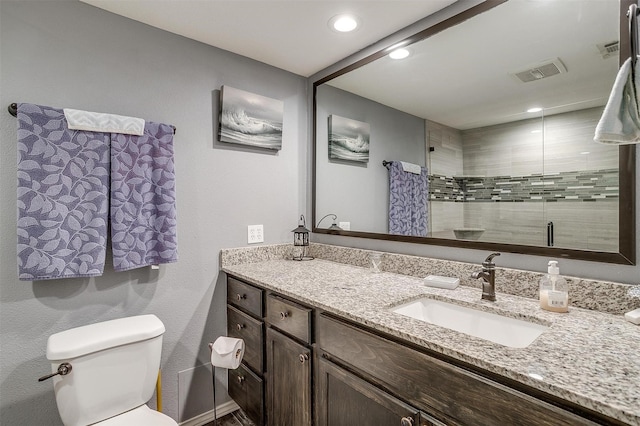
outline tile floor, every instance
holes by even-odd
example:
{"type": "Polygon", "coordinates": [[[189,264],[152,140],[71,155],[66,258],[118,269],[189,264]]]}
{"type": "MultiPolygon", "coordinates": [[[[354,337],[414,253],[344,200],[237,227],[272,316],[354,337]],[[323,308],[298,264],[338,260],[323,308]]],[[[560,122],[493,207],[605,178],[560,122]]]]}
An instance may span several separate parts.
{"type": "Polygon", "coordinates": [[[249,419],[246,416],[241,410],[237,410],[219,419],[218,425],[215,424],[215,422],[211,422],[204,425],[205,426],[255,426],[255,424],[249,419]]]}

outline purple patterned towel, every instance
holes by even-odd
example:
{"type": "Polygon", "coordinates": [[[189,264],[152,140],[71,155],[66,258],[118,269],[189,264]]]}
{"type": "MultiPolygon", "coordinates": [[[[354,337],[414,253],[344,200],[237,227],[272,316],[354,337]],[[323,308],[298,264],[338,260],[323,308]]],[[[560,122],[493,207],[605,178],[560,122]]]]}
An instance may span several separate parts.
{"type": "Polygon", "coordinates": [[[146,122],[143,136],[111,134],[111,222],[114,270],[123,271],[150,265],[175,262],[178,258],[177,251],[176,224],[175,185],[173,154],[173,128],[165,124],[146,122]]]}
{"type": "Polygon", "coordinates": [[[17,195],[18,213],[18,272],[20,280],[38,280],[101,275],[104,267],[107,232],[109,168],[109,134],[68,130],[63,110],[23,103],[18,105],[18,191],[17,195]]]}
{"type": "Polygon", "coordinates": [[[421,167],[421,174],[416,174],[404,171],[401,162],[397,161],[392,161],[389,170],[389,193],[390,197],[389,202],[389,234],[416,236],[427,236],[428,230],[427,204],[428,196],[428,178],[426,168],[421,167]]]}

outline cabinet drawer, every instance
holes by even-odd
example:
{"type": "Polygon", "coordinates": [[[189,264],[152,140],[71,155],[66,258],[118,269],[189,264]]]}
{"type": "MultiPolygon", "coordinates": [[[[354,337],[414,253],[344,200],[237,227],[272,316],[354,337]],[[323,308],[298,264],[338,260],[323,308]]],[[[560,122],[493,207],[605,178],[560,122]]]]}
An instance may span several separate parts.
{"type": "Polygon", "coordinates": [[[402,395],[404,399],[418,407],[441,413],[443,418],[467,425],[494,425],[509,424],[546,426],[571,425],[596,425],[587,419],[481,376],[364,330],[358,327],[321,314],[318,318],[316,338],[319,347],[371,377],[395,394],[402,395]]]}
{"type": "Polygon", "coordinates": [[[238,280],[230,276],[227,278],[227,301],[243,310],[252,314],[259,318],[263,318],[263,290],[238,280]]]}
{"type": "Polygon", "coordinates": [[[270,325],[283,331],[307,343],[311,343],[311,325],[312,309],[303,306],[291,301],[270,294],[267,298],[267,321],[270,325]]]}
{"type": "Polygon", "coordinates": [[[235,308],[227,304],[227,336],[243,339],[245,343],[245,352],[243,357],[243,361],[257,372],[263,372],[264,325],[262,321],[257,320],[235,308]]]}
{"type": "Polygon", "coordinates": [[[242,409],[245,413],[256,425],[261,426],[264,424],[264,384],[263,380],[241,364],[238,369],[228,371],[228,391],[229,395],[242,409]]]}

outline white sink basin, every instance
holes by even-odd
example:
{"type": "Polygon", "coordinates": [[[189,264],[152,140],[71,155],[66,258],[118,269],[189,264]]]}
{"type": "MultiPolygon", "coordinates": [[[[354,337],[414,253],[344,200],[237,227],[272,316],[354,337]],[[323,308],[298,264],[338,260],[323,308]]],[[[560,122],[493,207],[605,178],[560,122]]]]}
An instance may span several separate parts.
{"type": "Polygon", "coordinates": [[[523,348],[528,346],[549,327],[546,326],[475,309],[427,298],[423,298],[392,308],[391,311],[422,321],[450,329],[509,347],[518,348],[523,348]]]}

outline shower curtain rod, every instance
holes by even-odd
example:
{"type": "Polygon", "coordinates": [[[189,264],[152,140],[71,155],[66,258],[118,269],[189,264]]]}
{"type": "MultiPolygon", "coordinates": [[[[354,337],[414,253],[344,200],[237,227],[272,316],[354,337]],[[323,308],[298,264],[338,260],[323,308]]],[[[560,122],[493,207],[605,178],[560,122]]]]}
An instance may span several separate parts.
{"type": "MultiPolygon", "coordinates": [[[[10,103],[8,107],[8,111],[12,116],[17,117],[17,103],[10,103]]],[[[173,129],[173,133],[176,134],[176,127],[172,125],[171,126],[173,129]]]]}

